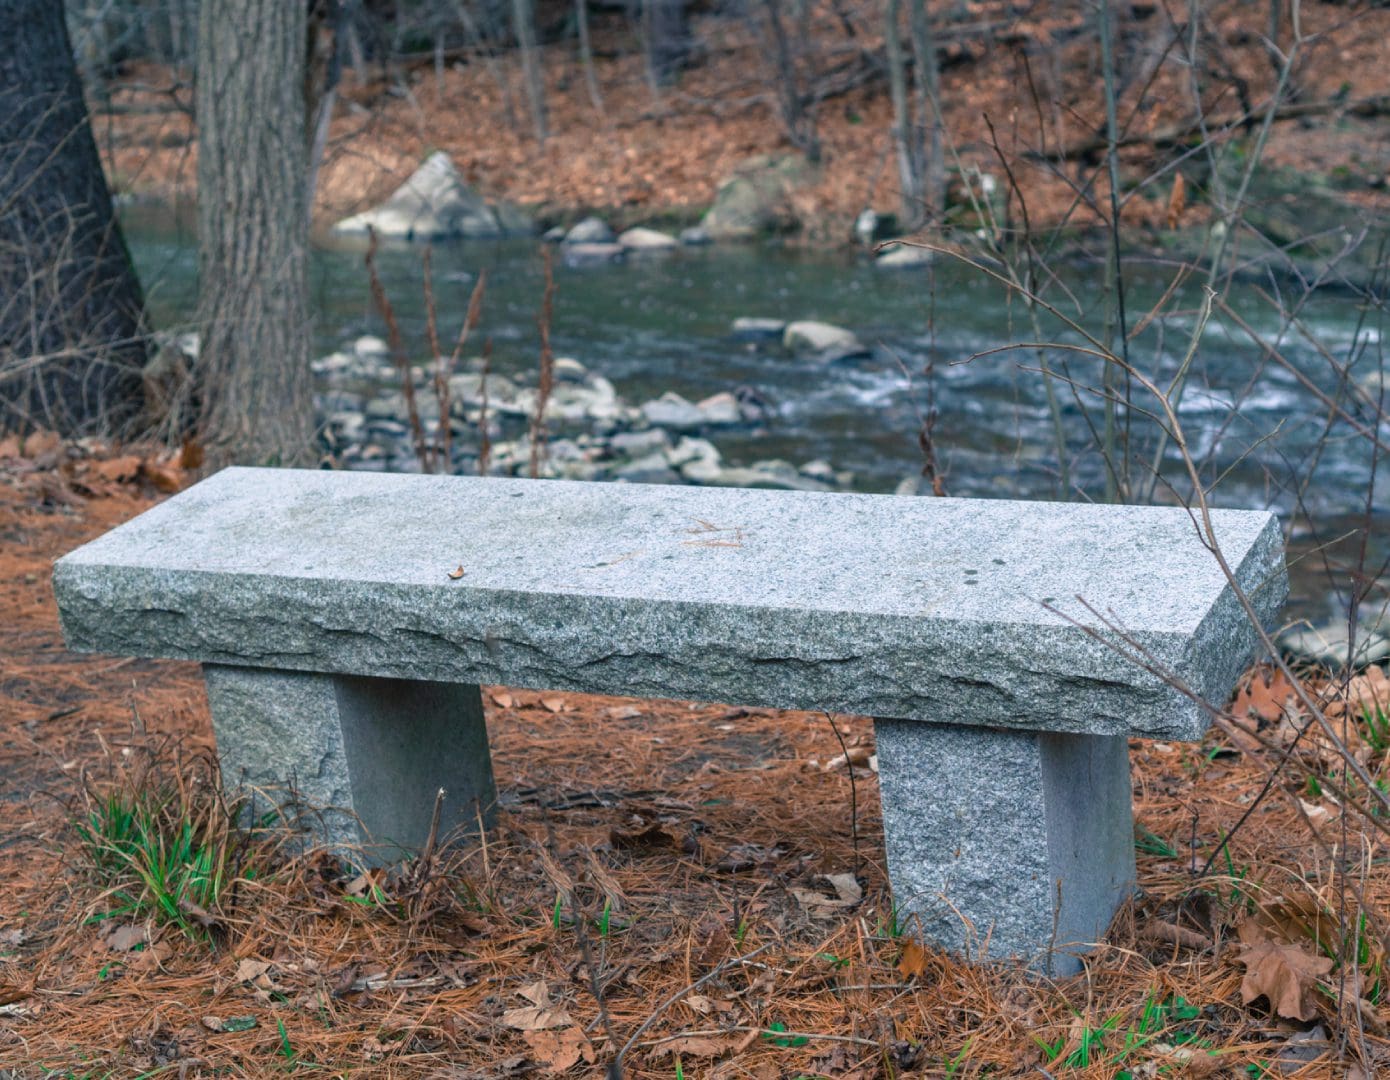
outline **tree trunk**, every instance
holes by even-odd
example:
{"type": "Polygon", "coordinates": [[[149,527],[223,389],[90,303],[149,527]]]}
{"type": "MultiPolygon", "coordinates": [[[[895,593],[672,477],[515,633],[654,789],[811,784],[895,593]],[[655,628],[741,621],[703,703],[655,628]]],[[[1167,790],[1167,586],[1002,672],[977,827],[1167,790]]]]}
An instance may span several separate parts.
{"type": "Polygon", "coordinates": [[[597,81],[589,29],[587,10],[587,0],[575,0],[575,10],[581,61],[591,102],[600,119],[606,123],[607,117],[601,92],[597,81]]]}
{"type": "Polygon", "coordinates": [[[911,103],[909,98],[907,69],[900,34],[900,0],[885,0],[885,37],[893,118],[892,133],[899,173],[900,201],[904,228],[912,229],[921,218],[923,206],[920,145],[915,137],[919,130],[913,121],[911,103]]]}
{"type": "Polygon", "coordinates": [[[669,85],[687,62],[691,44],[689,26],[684,0],[644,0],[644,33],[647,49],[647,60],[651,77],[659,87],[669,85]]]}
{"type": "Polygon", "coordinates": [[[909,0],[911,33],[914,59],[914,76],[917,87],[917,122],[920,129],[914,140],[919,149],[922,213],[928,220],[939,222],[944,211],[945,199],[945,173],[942,149],[942,124],[939,112],[939,66],[935,36],[925,0],[909,0]]]}
{"type": "Polygon", "coordinates": [[[0,56],[0,431],[48,427],[65,434],[128,434],[143,404],[141,373],[146,357],[142,323],[143,297],[117,222],[89,122],[61,4],[48,0],[0,0],[0,22],[7,34],[0,56]]]}
{"type": "Polygon", "coordinates": [[[307,272],[308,216],[306,205],[307,145],[305,99],[306,5],[282,0],[203,0],[198,31],[196,113],[198,132],[199,323],[202,339],[198,362],[202,436],[212,464],[247,463],[303,464],[310,460],[313,431],[307,272]]]}
{"type": "Polygon", "coordinates": [[[521,55],[527,93],[537,142],[544,143],[548,133],[543,74],[540,64],[534,25],[534,6],[532,0],[513,0],[514,31],[521,55]]]}

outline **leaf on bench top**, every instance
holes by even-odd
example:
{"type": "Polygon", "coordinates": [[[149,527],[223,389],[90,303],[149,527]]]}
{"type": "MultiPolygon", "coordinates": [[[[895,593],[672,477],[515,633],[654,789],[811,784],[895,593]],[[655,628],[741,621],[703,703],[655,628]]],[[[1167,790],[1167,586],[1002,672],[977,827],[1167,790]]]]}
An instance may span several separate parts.
{"type": "Polygon", "coordinates": [[[448,572],[447,577],[452,580],[458,580],[465,576],[466,570],[461,564],[455,569],[448,572]]]}

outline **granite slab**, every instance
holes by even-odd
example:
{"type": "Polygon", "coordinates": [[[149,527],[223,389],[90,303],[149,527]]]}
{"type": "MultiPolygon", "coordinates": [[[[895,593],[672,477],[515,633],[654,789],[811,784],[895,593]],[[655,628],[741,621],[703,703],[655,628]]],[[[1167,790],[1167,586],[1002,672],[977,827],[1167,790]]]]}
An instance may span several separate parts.
{"type": "MultiPolygon", "coordinates": [[[[231,468],[211,477],[57,561],[53,578],[66,640],[77,651],[178,658],[231,666],[717,701],[1030,730],[1197,739],[1208,724],[1201,706],[1114,646],[1138,650],[1204,698],[1225,696],[1257,639],[1194,518],[1185,509],[291,470],[231,468]]],[[[1288,591],[1280,530],[1269,512],[1218,510],[1211,515],[1217,541],[1264,623],[1273,621],[1288,591]]]]}

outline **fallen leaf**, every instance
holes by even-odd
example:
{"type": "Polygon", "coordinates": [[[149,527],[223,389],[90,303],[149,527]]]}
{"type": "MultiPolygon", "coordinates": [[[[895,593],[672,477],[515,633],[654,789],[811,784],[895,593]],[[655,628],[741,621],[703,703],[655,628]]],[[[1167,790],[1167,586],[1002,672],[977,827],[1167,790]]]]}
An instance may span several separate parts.
{"type": "Polygon", "coordinates": [[[205,456],[203,446],[191,438],[185,438],[181,447],[178,464],[180,468],[186,471],[196,470],[204,464],[205,456]]]}
{"type": "Polygon", "coordinates": [[[22,945],[28,938],[28,932],[22,928],[11,928],[0,932],[0,945],[12,947],[16,947],[22,945]]]}
{"type": "Polygon", "coordinates": [[[132,455],[129,455],[93,462],[90,467],[92,471],[102,478],[110,482],[121,483],[129,483],[138,478],[141,468],[141,459],[132,455]]]}
{"type": "Polygon", "coordinates": [[[1239,961],[1247,970],[1241,985],[1242,1000],[1247,1005],[1264,996],[1277,1016],[1306,1022],[1314,1018],[1316,1012],[1312,1000],[1312,991],[1319,977],[1328,974],[1334,965],[1330,958],[1316,956],[1302,946],[1285,944],[1271,940],[1263,929],[1250,920],[1241,926],[1240,935],[1243,946],[1239,961]]]}
{"type": "Polygon", "coordinates": [[[560,1031],[535,1030],[526,1032],[522,1037],[531,1049],[533,1058],[548,1073],[560,1073],[567,1071],[582,1060],[587,1064],[595,1062],[595,1051],[581,1029],[572,1026],[560,1031]]]}
{"type": "Polygon", "coordinates": [[[11,985],[0,984],[0,1006],[10,1005],[32,996],[32,989],[11,985]]]}
{"type": "Polygon", "coordinates": [[[1283,719],[1296,693],[1294,686],[1278,668],[1266,666],[1252,672],[1249,680],[1236,694],[1230,710],[1238,718],[1252,717],[1269,724],[1283,719]]]}
{"type": "Polygon", "coordinates": [[[552,713],[560,713],[565,707],[565,699],[558,697],[549,697],[540,699],[540,704],[546,709],[552,713]]]}
{"type": "Polygon", "coordinates": [[[574,1023],[563,1006],[545,1007],[533,1005],[506,1010],[502,1016],[502,1022],[505,1026],[522,1031],[533,1031],[569,1027],[574,1023]]]}
{"type": "Polygon", "coordinates": [[[872,750],[865,746],[849,747],[847,753],[839,755],[825,763],[821,768],[821,772],[829,772],[844,769],[847,765],[851,767],[857,766],[861,767],[868,766],[873,755],[872,750]]]}
{"type": "Polygon", "coordinates": [[[738,1042],[737,1037],[681,1036],[662,1043],[652,1049],[648,1057],[651,1062],[655,1064],[666,1058],[719,1058],[734,1050],[738,1042]]]}
{"type": "Polygon", "coordinates": [[[448,572],[447,576],[452,580],[457,580],[462,578],[466,572],[463,566],[459,565],[455,570],[448,572]]]}
{"type": "Polygon", "coordinates": [[[23,445],[23,455],[32,459],[57,451],[62,445],[61,437],[55,432],[46,430],[39,430],[28,435],[25,439],[23,445]]]}
{"type": "Polygon", "coordinates": [[[1169,230],[1177,228],[1186,205],[1185,198],[1185,184],[1183,174],[1179,172],[1175,174],[1166,214],[1166,223],[1169,230]]]}
{"type": "Polygon", "coordinates": [[[492,700],[499,708],[509,709],[514,706],[515,700],[511,694],[503,692],[499,693],[495,693],[491,695],[492,700]]]}
{"type": "Polygon", "coordinates": [[[928,954],[921,944],[913,940],[909,940],[904,944],[902,954],[896,966],[901,975],[906,979],[926,976],[928,963],[928,954]]]}
{"type": "Polygon", "coordinates": [[[826,917],[856,906],[862,901],[863,896],[862,889],[852,874],[837,874],[835,875],[818,875],[815,881],[829,883],[837,894],[832,898],[814,890],[793,886],[788,889],[792,896],[814,916],[826,917]]]}
{"type": "Polygon", "coordinates": [[[551,1004],[549,988],[543,979],[518,989],[518,994],[532,1004],[505,1011],[502,1016],[503,1025],[522,1031],[540,1031],[549,1029],[570,1027],[573,1023],[564,1006],[551,1004]]]}
{"type": "Polygon", "coordinates": [[[20,438],[16,435],[10,435],[0,440],[0,459],[19,458],[22,454],[22,446],[20,438]]]}
{"type": "Polygon", "coordinates": [[[106,946],[110,951],[128,952],[145,945],[149,940],[146,928],[140,925],[130,924],[121,924],[113,927],[105,934],[103,939],[106,946]]]}
{"type": "Polygon", "coordinates": [[[155,462],[151,460],[144,460],[142,464],[142,474],[158,491],[168,494],[177,493],[183,487],[183,478],[180,471],[172,465],[155,462]]]}
{"type": "Polygon", "coordinates": [[[269,989],[270,983],[267,973],[272,966],[269,962],[248,958],[240,961],[236,970],[234,978],[238,983],[249,983],[263,989],[269,989]]]}
{"type": "Polygon", "coordinates": [[[1215,944],[1210,937],[1197,931],[1182,927],[1163,920],[1148,920],[1138,929],[1137,936],[1140,941],[1162,944],[1170,944],[1201,951],[1213,948],[1215,944]]]}
{"type": "Polygon", "coordinates": [[[518,995],[529,1001],[536,1006],[545,1006],[549,1004],[550,1000],[549,988],[543,979],[528,985],[517,991],[518,995]]]}

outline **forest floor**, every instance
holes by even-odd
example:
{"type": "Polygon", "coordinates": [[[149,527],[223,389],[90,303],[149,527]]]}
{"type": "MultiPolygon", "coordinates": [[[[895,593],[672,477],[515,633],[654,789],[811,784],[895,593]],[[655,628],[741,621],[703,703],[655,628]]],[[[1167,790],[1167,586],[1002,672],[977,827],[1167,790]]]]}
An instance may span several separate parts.
{"type": "MultiPolygon", "coordinates": [[[[448,151],[463,174],[485,194],[518,202],[545,223],[570,220],[587,211],[606,213],[619,226],[644,222],[693,223],[710,204],[720,181],[751,156],[791,149],[778,112],[778,83],[761,22],[727,15],[699,15],[694,22],[697,50],[675,85],[652,91],[632,22],[617,9],[594,14],[595,72],[602,106],[594,104],[574,45],[564,40],[541,48],[550,134],[542,144],[532,132],[518,57],[504,50],[488,62],[453,57],[438,71],[428,55],[347,75],[318,189],[317,217],[326,224],[383,198],[434,150],[448,151]]],[[[1001,227],[1095,226],[1109,214],[1103,153],[1077,148],[1104,133],[1104,105],[1092,6],[1076,3],[1023,6],[996,0],[974,0],[954,7],[957,19],[942,26],[942,103],[949,166],[989,172],[1008,196],[1001,227]]],[[[1118,28],[1120,129],[1134,143],[1120,153],[1125,225],[1149,234],[1210,220],[1202,195],[1208,155],[1186,152],[1188,137],[1155,149],[1147,140],[1195,121],[1194,88],[1213,147],[1252,133],[1275,88],[1278,55],[1268,47],[1266,7],[1230,0],[1203,4],[1200,73],[1181,59],[1187,3],[1129,4],[1118,28]],[[1186,175],[1187,199],[1171,217],[1176,173],[1186,175]]],[[[1390,7],[1308,2],[1299,6],[1303,38],[1283,99],[1313,112],[1273,123],[1264,160],[1274,167],[1331,180],[1348,207],[1390,208],[1390,126],[1382,119],[1390,92],[1390,7]]],[[[791,196],[804,241],[846,243],[860,210],[897,211],[900,203],[879,11],[853,4],[812,4],[805,54],[797,60],[798,87],[810,100],[823,160],[814,180],[791,196]]],[[[117,189],[171,200],[193,194],[196,154],[189,81],[168,70],[134,64],[110,87],[111,109],[99,110],[93,125],[117,189]]],[[[1287,25],[1280,46],[1291,49],[1287,25]]]]}
{"type": "MultiPolygon", "coordinates": [[[[1345,812],[1330,793],[1345,775],[1342,760],[1285,705],[1288,686],[1253,681],[1232,705],[1259,737],[1227,724],[1199,745],[1134,741],[1132,756],[1140,891],[1075,978],[1048,980],[1006,965],[976,966],[916,945],[895,921],[887,893],[871,723],[863,718],[484,688],[501,804],[485,842],[446,847],[431,859],[364,876],[326,855],[277,856],[247,839],[238,880],[217,899],[156,912],[132,906],[142,890],[77,830],[93,813],[142,795],[162,799],[164,821],[229,846],[237,834],[208,828],[210,721],[196,665],[69,653],[62,646],[50,582],[53,559],[150,506],[183,479],[176,463],[88,453],[41,435],[0,443],[0,1015],[0,1076],[69,1077],[316,1075],[481,1078],[600,1075],[619,1059],[624,1077],[1318,1077],[1359,1080],[1390,1074],[1385,956],[1390,873],[1380,820],[1345,812]]],[[[1341,733],[1372,775],[1390,773],[1388,732],[1343,715],[1341,733]]],[[[1350,691],[1368,700],[1390,691],[1383,671],[1372,669],[1350,691]]]]}

